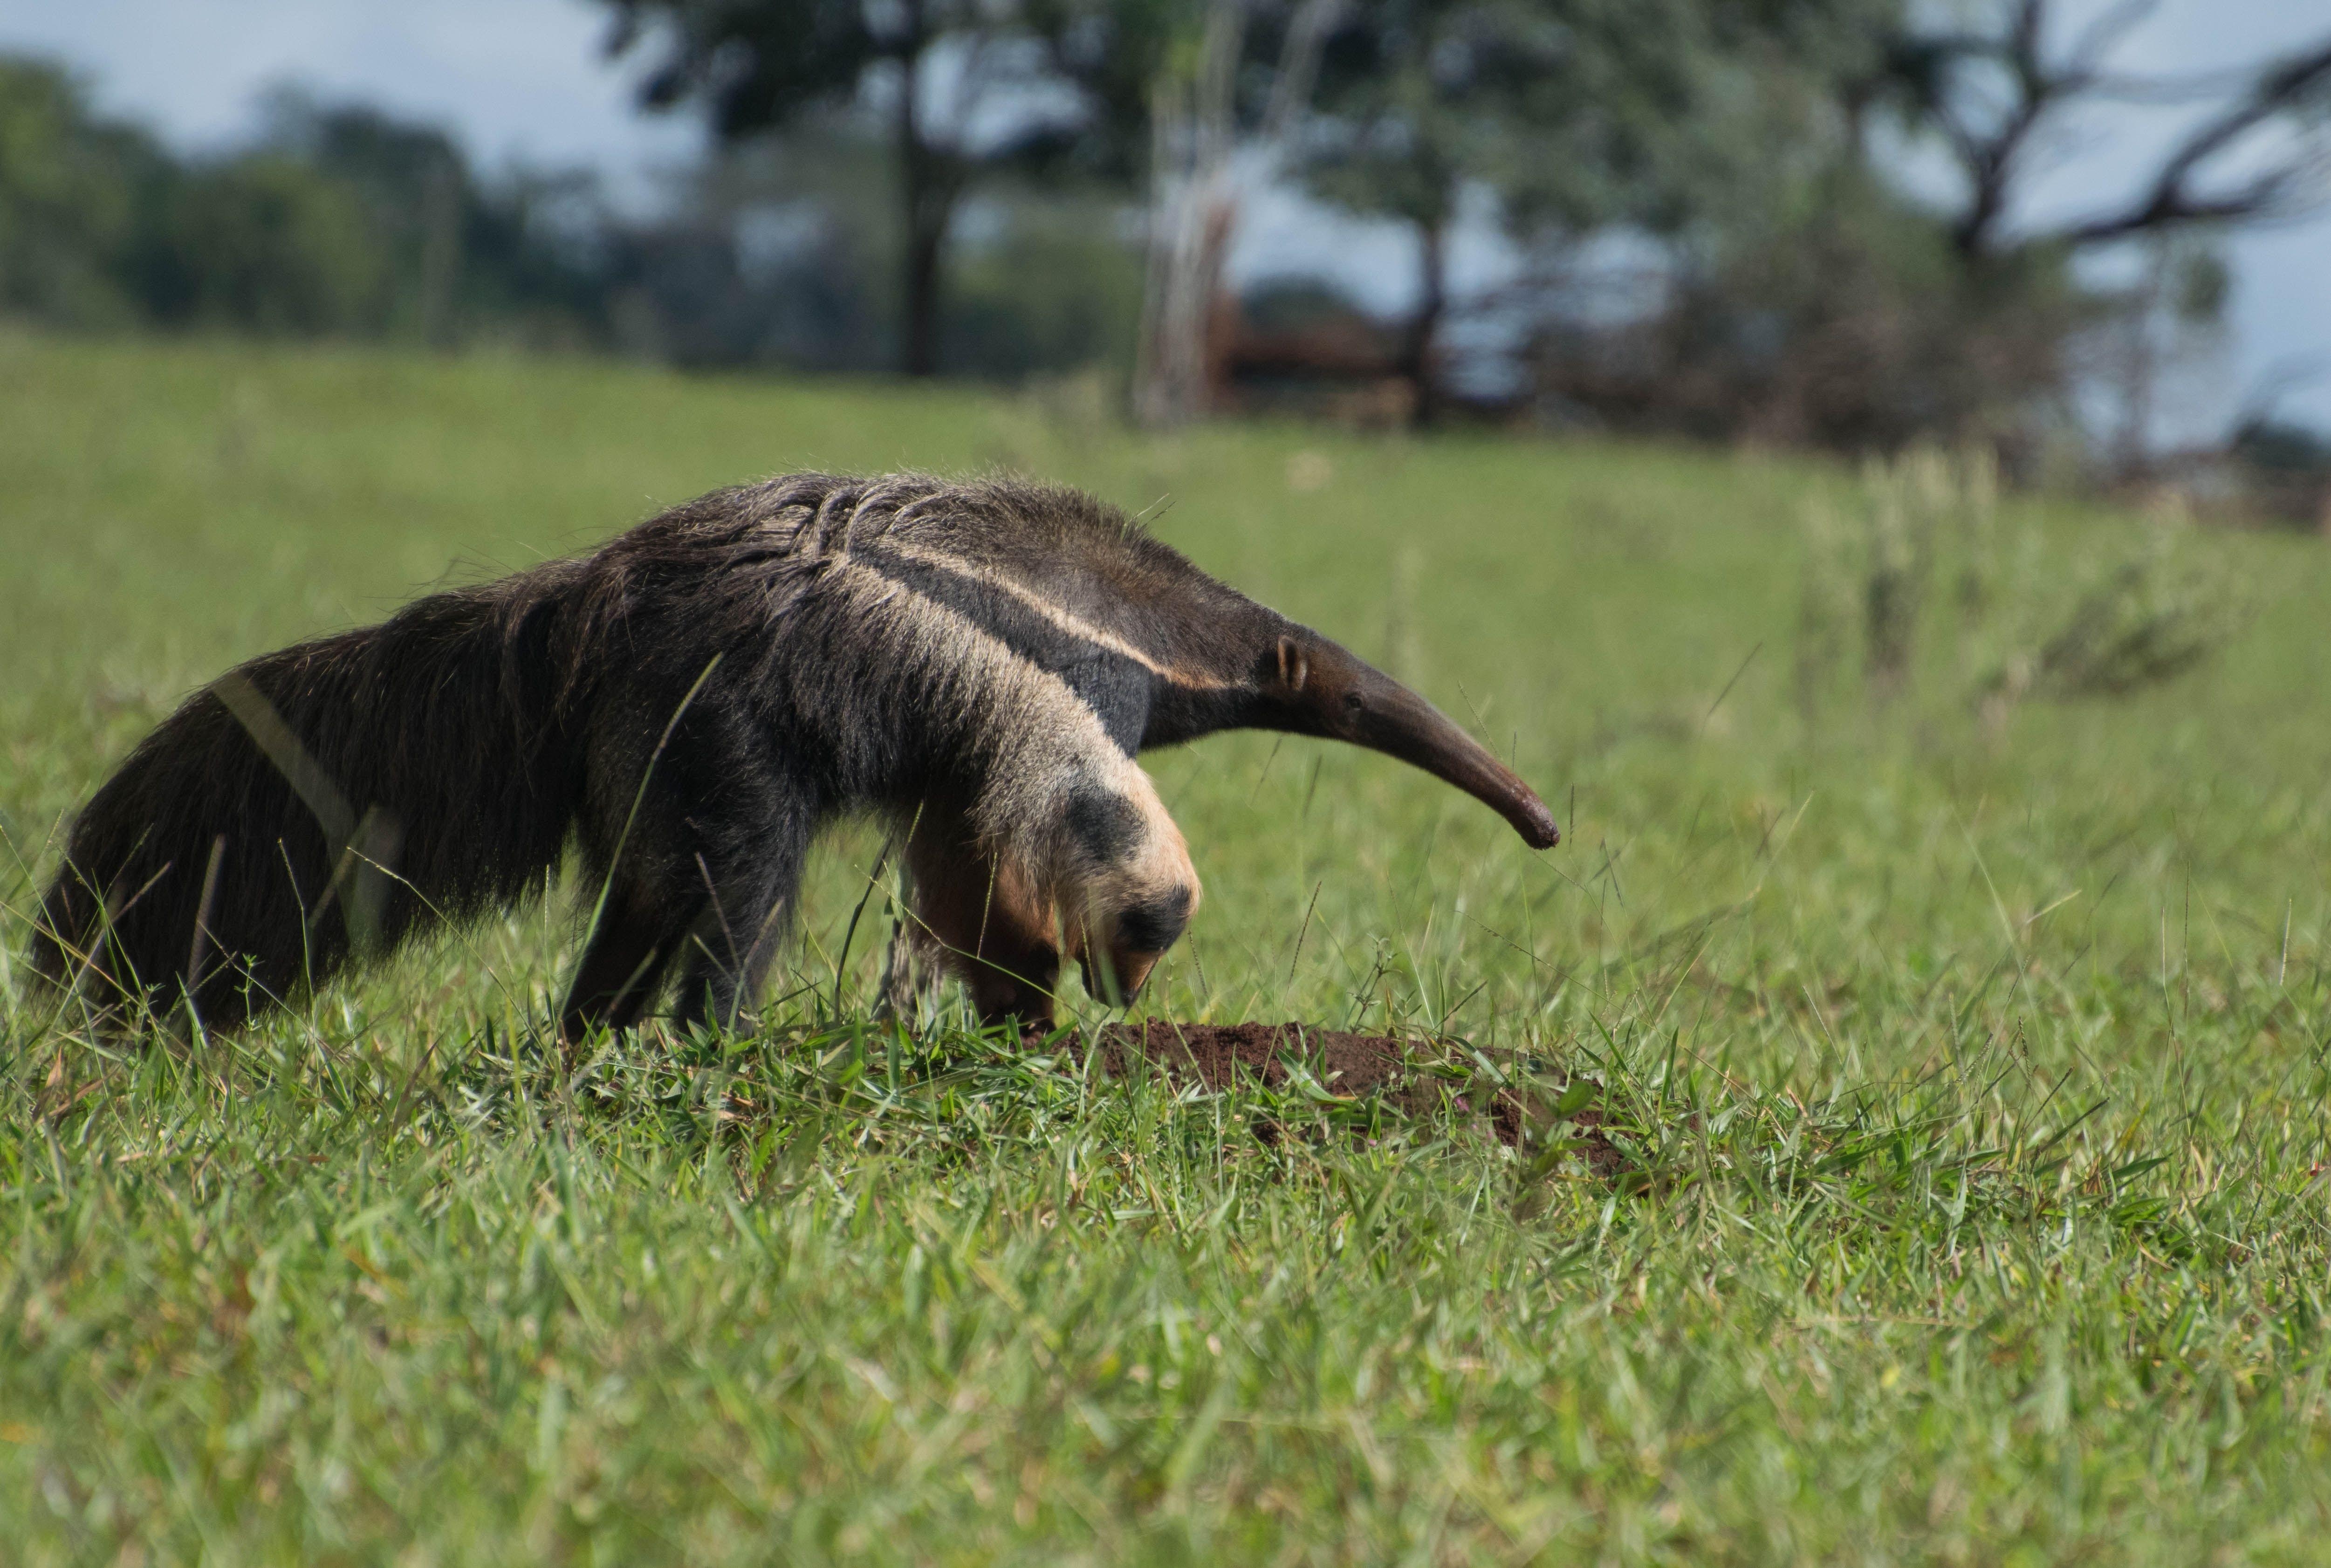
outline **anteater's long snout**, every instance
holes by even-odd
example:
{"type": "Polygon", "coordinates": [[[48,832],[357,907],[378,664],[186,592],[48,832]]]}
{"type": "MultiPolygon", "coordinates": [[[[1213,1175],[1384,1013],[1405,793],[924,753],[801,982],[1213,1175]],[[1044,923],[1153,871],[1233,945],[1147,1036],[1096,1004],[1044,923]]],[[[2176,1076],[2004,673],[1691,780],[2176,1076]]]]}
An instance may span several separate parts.
{"type": "Polygon", "coordinates": [[[1368,747],[1412,764],[1480,800],[1502,815],[1533,849],[1549,848],[1559,841],[1560,829],[1546,804],[1517,774],[1422,697],[1330,641],[1299,628],[1280,640],[1267,676],[1293,727],[1368,747]]]}
{"type": "Polygon", "coordinates": [[[1511,770],[1420,695],[1371,668],[1356,687],[1362,701],[1355,713],[1353,741],[1405,761],[1470,794],[1501,814],[1533,849],[1546,849],[1559,842],[1560,830],[1547,805],[1511,770]]]}

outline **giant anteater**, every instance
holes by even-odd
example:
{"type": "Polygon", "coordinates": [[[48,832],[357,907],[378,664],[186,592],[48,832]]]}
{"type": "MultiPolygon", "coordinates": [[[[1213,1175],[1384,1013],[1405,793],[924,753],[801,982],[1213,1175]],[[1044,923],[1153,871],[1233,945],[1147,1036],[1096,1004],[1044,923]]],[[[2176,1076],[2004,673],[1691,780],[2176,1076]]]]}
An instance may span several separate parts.
{"type": "Polygon", "coordinates": [[[562,1012],[565,1035],[632,1024],[675,974],[680,1019],[733,1023],[770,965],[814,833],[840,813],[880,813],[903,844],[915,921],[989,1019],[1048,1020],[1063,952],[1099,994],[1129,997],[1190,919],[1200,893],[1184,843],[1136,755],[1241,726],[1337,738],[1404,758],[1494,806],[1537,848],[1559,837],[1546,806],[1512,773],[1421,698],[1331,641],[1222,585],[1117,511],[1074,491],[1013,483],[808,474],[718,491],[652,518],[589,555],[416,601],[384,622],[252,659],[189,699],[134,750],[78,816],[34,936],[35,967],[124,1020],[186,1004],[209,1025],[230,1025],[428,925],[507,908],[543,885],[573,839],[598,891],[591,935],[562,1012]]]}

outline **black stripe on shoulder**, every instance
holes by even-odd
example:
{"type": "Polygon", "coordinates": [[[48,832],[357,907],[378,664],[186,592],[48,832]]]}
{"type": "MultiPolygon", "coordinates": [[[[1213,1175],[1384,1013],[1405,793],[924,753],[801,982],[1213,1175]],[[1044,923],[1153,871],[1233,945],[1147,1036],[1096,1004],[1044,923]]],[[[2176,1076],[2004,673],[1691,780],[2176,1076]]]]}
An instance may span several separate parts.
{"type": "Polygon", "coordinates": [[[968,619],[1033,664],[1062,679],[1099,719],[1113,743],[1128,757],[1137,754],[1146,730],[1156,682],[1151,672],[1131,658],[1066,631],[1010,594],[963,573],[877,547],[853,550],[852,560],[968,619]]]}

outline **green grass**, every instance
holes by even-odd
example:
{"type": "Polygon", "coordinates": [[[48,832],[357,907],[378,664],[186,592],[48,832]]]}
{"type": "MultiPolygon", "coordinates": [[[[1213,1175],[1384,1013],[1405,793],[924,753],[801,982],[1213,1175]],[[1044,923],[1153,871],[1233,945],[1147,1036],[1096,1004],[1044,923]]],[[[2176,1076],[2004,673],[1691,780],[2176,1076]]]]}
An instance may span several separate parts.
{"type": "MultiPolygon", "coordinates": [[[[2252,592],[2248,628],[2197,674],[2122,701],[2025,706],[1988,729],[1937,674],[1884,714],[1851,697],[1803,714],[1792,679],[1807,502],[1849,495],[1845,476],[1782,460],[1587,443],[1375,442],[1265,427],[1140,441],[1040,398],[865,384],[692,380],[595,364],[6,339],[0,356],[0,818],[18,858],[0,870],[0,1556],[28,1563],[988,1562],[2318,1562],[2331,1556],[2326,923],[2331,921],[2331,552],[2296,538],[2206,538],[2252,592]],[[56,824],[157,716],[236,657],[383,613],[419,590],[573,550],[707,487],[785,469],[1001,466],[1092,487],[1230,581],[1404,673],[1538,781],[1571,836],[1536,857],[1479,805],[1377,756],[1242,736],[1148,759],[1207,883],[1207,905],[1141,1005],[1159,1017],[1313,1021],[1461,1037],[1445,1114],[1408,1121],[1320,1094],[1202,1096],[1093,1077],[951,1025],[917,1045],[865,1022],[877,939],[837,951],[876,844],[837,836],[763,1030],[731,1041],[639,1039],[569,1076],[538,1037],[576,934],[571,902],[455,937],[244,1036],[127,1053],[78,1037],[23,980],[21,923],[56,824]],[[1540,1073],[1601,1114],[1626,1163],[1618,1174],[1481,1138],[1476,1109],[1498,1078],[1540,1073]]],[[[2035,573],[2069,575],[2135,519],[2028,507],[2035,573]]]]}

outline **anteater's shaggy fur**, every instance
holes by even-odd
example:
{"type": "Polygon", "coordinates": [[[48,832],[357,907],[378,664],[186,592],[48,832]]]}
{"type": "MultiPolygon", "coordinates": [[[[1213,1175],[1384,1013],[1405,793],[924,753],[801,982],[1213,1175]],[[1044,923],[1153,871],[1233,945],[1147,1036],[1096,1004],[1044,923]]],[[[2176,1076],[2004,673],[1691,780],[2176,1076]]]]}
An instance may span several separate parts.
{"type": "Polygon", "coordinates": [[[1407,757],[1497,805],[1535,845],[1554,841],[1553,820],[1525,785],[1422,701],[1329,641],[1218,584],[1116,512],[1078,493],[1022,485],[803,475],[712,494],[647,521],[592,555],[417,601],[385,622],[253,659],[191,698],[134,750],[78,817],[33,942],[35,967],[124,1018],[187,1005],[209,1025],[229,1025],[434,922],[480,917],[539,890],[572,841],[601,894],[563,1022],[567,1033],[633,1022],[674,974],[683,1018],[730,1020],[769,965],[813,834],[840,813],[882,813],[903,841],[919,926],[992,1016],[1047,1017],[1060,956],[1079,958],[1094,989],[1129,994],[1191,916],[1199,891],[1180,837],[1134,758],[1139,750],[1243,725],[1345,738],[1407,757]]]}

